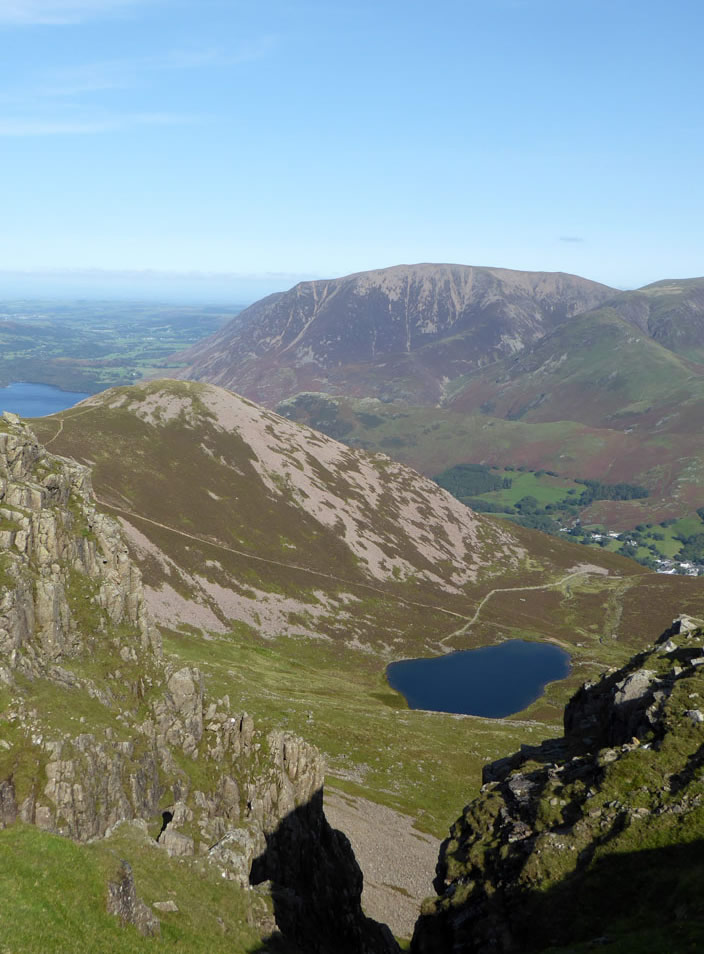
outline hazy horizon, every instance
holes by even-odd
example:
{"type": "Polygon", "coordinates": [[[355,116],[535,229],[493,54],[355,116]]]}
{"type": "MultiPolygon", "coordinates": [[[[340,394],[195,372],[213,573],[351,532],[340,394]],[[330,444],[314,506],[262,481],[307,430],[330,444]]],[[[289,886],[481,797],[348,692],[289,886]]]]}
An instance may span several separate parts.
{"type": "MultiPolygon", "coordinates": [[[[102,269],[80,269],[48,270],[0,271],[0,301],[24,300],[39,301],[44,299],[65,300],[143,301],[191,305],[209,305],[246,306],[270,294],[287,290],[302,281],[332,279],[351,274],[353,269],[339,274],[264,275],[214,274],[187,272],[130,271],[102,269]]],[[[665,279],[680,279],[698,277],[693,275],[657,275],[635,285],[611,285],[618,290],[627,290],[665,279]]],[[[453,264],[501,268],[511,268],[503,263],[452,262],[434,264],[453,264]]],[[[591,274],[580,274],[584,278],[611,284],[591,274]]],[[[418,264],[418,263],[381,263],[379,269],[399,264],[418,264]]]]}
{"type": "Polygon", "coordinates": [[[689,0],[574,0],[443,0],[430,6],[417,0],[359,0],[354,6],[309,0],[304,5],[275,0],[256,5],[216,0],[17,0],[0,5],[4,57],[0,78],[0,133],[4,189],[0,269],[29,274],[53,294],[90,294],[65,277],[46,283],[42,273],[87,270],[240,276],[206,284],[172,276],[170,284],[86,282],[98,294],[155,294],[252,300],[306,278],[331,277],[400,263],[447,262],[576,274],[617,287],[635,287],[665,277],[698,274],[702,268],[704,127],[702,123],[700,46],[704,7],[689,0]]]}
{"type": "Polygon", "coordinates": [[[73,269],[62,272],[50,270],[4,272],[0,270],[0,301],[53,299],[60,300],[148,301],[179,304],[245,306],[273,292],[286,290],[299,281],[310,277],[282,276],[201,275],[192,273],[148,272],[140,274],[122,271],[73,269]]]}

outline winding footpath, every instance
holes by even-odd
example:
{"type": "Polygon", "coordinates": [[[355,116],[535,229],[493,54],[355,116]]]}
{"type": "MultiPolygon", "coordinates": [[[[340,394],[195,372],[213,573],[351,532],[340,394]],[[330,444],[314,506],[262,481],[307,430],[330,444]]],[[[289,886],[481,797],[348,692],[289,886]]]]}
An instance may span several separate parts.
{"type": "Polygon", "coordinates": [[[483,607],[495,594],[500,593],[520,592],[544,590],[561,586],[571,579],[581,576],[585,576],[595,572],[603,575],[600,567],[582,567],[571,572],[558,580],[551,583],[531,586],[492,589],[483,597],[471,619],[466,617],[467,622],[459,629],[442,638],[438,644],[444,648],[447,640],[463,635],[476,623],[483,607]]]}
{"type": "Polygon", "coordinates": [[[285,569],[299,571],[351,587],[362,588],[404,605],[434,610],[465,621],[468,617],[440,606],[413,601],[389,592],[379,587],[359,581],[354,581],[336,576],[295,563],[279,561],[225,545],[209,538],[204,538],[159,522],[130,510],[118,507],[101,498],[95,495],[95,499],[102,506],[124,516],[146,522],[201,544],[209,546],[265,564],[285,569]]]}
{"type": "MultiPolygon", "coordinates": [[[[59,417],[59,426],[57,432],[48,440],[43,442],[43,446],[46,447],[52,443],[60,436],[63,431],[64,425],[64,417],[59,417]]],[[[70,416],[72,419],[95,409],[92,406],[70,416]]]]}
{"type": "Polygon", "coordinates": [[[536,591],[558,587],[574,578],[600,572],[600,568],[586,567],[574,570],[558,580],[544,584],[530,586],[493,589],[483,597],[471,618],[441,606],[410,600],[370,584],[343,578],[298,564],[276,560],[231,547],[213,540],[201,537],[112,504],[96,495],[96,500],[100,505],[125,517],[143,521],[203,545],[211,546],[247,559],[289,570],[295,570],[353,588],[361,588],[406,606],[433,610],[463,620],[463,625],[440,640],[439,645],[447,652],[446,642],[455,637],[465,634],[477,621],[484,605],[497,593],[536,591]]]}

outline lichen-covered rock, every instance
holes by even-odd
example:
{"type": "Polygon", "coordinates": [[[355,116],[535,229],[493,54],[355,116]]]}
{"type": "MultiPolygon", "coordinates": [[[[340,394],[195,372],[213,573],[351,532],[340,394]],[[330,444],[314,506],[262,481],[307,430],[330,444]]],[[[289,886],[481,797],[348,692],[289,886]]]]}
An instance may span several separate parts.
{"type": "Polygon", "coordinates": [[[12,824],[16,821],[18,812],[16,802],[14,785],[11,778],[0,782],[0,829],[12,824]]]}
{"type": "Polygon", "coordinates": [[[160,838],[160,844],[171,857],[190,856],[194,854],[194,843],[193,839],[174,830],[167,829],[160,838]]]}
{"type": "Polygon", "coordinates": [[[254,859],[264,851],[266,840],[260,828],[255,826],[249,829],[237,828],[228,830],[220,840],[210,849],[208,854],[211,861],[220,867],[223,875],[227,879],[236,881],[242,886],[247,886],[250,882],[250,873],[254,859]]]}
{"type": "Polygon", "coordinates": [[[128,862],[122,861],[115,881],[108,882],[107,912],[119,918],[123,925],[128,924],[134,925],[141,934],[146,937],[158,936],[160,932],[160,923],[158,918],[150,909],[137,895],[132,869],[128,862]]]}
{"type": "Polygon", "coordinates": [[[4,419],[0,428],[0,525],[4,529],[0,541],[0,654],[5,654],[11,667],[32,676],[44,675],[52,663],[76,657],[90,648],[98,633],[105,636],[111,625],[125,624],[134,627],[139,638],[130,648],[135,657],[160,654],[160,635],[148,617],[139,572],[130,559],[118,523],[96,509],[88,469],[75,462],[49,455],[26,426],[4,419]]]}
{"type": "Polygon", "coordinates": [[[677,620],[652,649],[638,655],[624,668],[580,689],[565,709],[565,737],[535,746],[524,746],[520,753],[486,767],[481,795],[465,809],[442,846],[435,885],[439,897],[426,901],[411,946],[415,954],[527,954],[550,947],[587,941],[611,932],[639,932],[650,949],[662,949],[647,933],[685,930],[696,946],[704,941],[704,868],[700,848],[704,834],[704,726],[694,714],[693,700],[704,699],[704,628],[690,620],[684,627],[677,620]]]}

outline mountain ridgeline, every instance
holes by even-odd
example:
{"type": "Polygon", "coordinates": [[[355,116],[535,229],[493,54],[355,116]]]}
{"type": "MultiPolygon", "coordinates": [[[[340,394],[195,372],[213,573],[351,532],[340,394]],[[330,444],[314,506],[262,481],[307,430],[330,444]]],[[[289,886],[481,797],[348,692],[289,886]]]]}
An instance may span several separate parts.
{"type": "Polygon", "coordinates": [[[429,476],[464,464],[519,465],[554,471],[563,476],[640,484],[649,491],[649,504],[594,508],[586,520],[622,531],[651,520],[685,517],[704,504],[704,478],[700,423],[704,409],[704,279],[665,280],[625,293],[572,275],[422,263],[359,273],[333,280],[306,282],[253,304],[225,328],[172,358],[181,366],[179,377],[219,384],[353,446],[383,452],[429,476]]]}
{"type": "Polygon", "coordinates": [[[567,406],[561,405],[562,393],[539,392],[498,412],[511,418],[538,400],[553,420],[571,419],[591,423],[615,412],[624,396],[594,361],[609,357],[616,367],[628,351],[630,364],[639,356],[656,405],[664,401],[657,390],[667,369],[678,379],[704,357],[704,279],[662,281],[625,293],[574,275],[455,265],[418,264],[359,273],[337,279],[306,282],[255,303],[218,332],[175,357],[188,365],[179,375],[227,386],[270,407],[305,390],[434,406],[454,397],[465,411],[496,403],[496,394],[504,401],[502,382],[507,372],[524,388],[537,368],[545,368],[559,380],[575,373],[591,383],[592,393],[569,391],[567,406]],[[485,393],[479,394],[473,380],[484,367],[485,393]],[[604,408],[594,391],[610,390],[611,404],[604,408]],[[503,363],[493,388],[492,364],[503,363]],[[567,356],[570,366],[560,368],[567,356]]]}
{"type": "Polygon", "coordinates": [[[268,406],[303,390],[405,399],[415,403],[436,403],[444,397],[446,382],[526,347],[567,319],[603,303],[614,295],[614,289],[572,275],[456,265],[418,264],[359,273],[342,278],[300,283],[288,292],[272,295],[246,309],[234,322],[177,357],[189,365],[180,375],[229,387],[268,406]]]}
{"type": "Polygon", "coordinates": [[[658,281],[635,291],[622,293],[609,303],[620,315],[656,341],[670,350],[701,363],[704,359],[704,278],[658,281]]]}

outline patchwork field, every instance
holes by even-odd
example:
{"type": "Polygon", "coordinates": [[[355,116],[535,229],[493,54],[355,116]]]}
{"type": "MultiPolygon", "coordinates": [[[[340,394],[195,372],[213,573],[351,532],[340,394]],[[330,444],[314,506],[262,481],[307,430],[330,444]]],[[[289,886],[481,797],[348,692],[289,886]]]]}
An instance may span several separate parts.
{"type": "Polygon", "coordinates": [[[504,470],[507,466],[535,471],[553,471],[566,481],[593,479],[611,483],[627,482],[642,485],[650,492],[646,499],[595,502],[584,517],[586,523],[602,524],[615,531],[627,530],[638,524],[691,516],[704,502],[704,447],[701,443],[700,416],[689,417],[682,408],[677,422],[665,421],[660,429],[653,427],[593,426],[570,420],[541,421],[509,420],[479,410],[462,412],[451,407],[418,407],[369,399],[352,399],[321,394],[304,394],[278,404],[277,411],[285,417],[316,428],[354,447],[382,452],[430,477],[458,465],[480,464],[504,470]]]}
{"type": "Polygon", "coordinates": [[[96,392],[113,385],[131,383],[156,370],[167,368],[169,355],[216,331],[239,312],[242,307],[162,305],[142,302],[86,301],[65,302],[33,301],[0,301],[0,387],[16,380],[50,384],[65,390],[96,392]]]}

